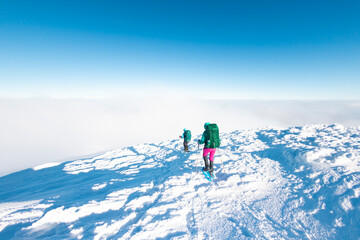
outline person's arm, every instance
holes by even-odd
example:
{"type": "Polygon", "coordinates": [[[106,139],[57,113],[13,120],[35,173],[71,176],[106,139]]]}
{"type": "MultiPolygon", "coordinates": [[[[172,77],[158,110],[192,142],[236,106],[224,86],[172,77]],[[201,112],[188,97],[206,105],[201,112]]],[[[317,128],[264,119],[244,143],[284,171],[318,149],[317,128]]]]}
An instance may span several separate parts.
{"type": "Polygon", "coordinates": [[[198,141],[199,144],[204,144],[205,142],[205,130],[202,135],[202,138],[199,140],[198,141]]]}

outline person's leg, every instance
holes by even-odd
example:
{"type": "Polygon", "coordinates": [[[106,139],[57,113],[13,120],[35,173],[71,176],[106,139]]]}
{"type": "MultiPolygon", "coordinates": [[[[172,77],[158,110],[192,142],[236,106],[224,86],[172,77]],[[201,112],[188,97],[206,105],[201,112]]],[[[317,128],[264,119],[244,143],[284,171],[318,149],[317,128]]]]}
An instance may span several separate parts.
{"type": "Polygon", "coordinates": [[[208,171],[209,169],[209,164],[207,156],[209,153],[209,149],[204,149],[203,152],[203,157],[205,166],[204,171],[208,171]]]}
{"type": "Polygon", "coordinates": [[[184,151],[188,151],[188,142],[186,141],[184,141],[184,151]]]}
{"type": "Polygon", "coordinates": [[[214,161],[215,154],[216,152],[216,148],[211,148],[213,149],[209,149],[210,157],[210,161],[214,161]]]}
{"type": "Polygon", "coordinates": [[[213,167],[214,161],[210,161],[209,172],[211,177],[214,177],[213,172],[213,167]]]}
{"type": "Polygon", "coordinates": [[[216,151],[215,147],[214,149],[209,149],[210,157],[210,162],[209,171],[211,176],[213,177],[213,170],[214,158],[216,151]]]}

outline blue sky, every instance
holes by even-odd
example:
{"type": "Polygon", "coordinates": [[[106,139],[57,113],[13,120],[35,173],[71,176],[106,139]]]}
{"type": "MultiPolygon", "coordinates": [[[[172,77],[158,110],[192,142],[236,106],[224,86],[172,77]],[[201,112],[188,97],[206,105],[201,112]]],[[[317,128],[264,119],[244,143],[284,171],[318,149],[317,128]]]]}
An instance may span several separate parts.
{"type": "Polygon", "coordinates": [[[0,1],[0,97],[115,98],[125,96],[136,96],[165,94],[205,98],[262,99],[360,99],[360,1],[169,1],[0,1]]]}

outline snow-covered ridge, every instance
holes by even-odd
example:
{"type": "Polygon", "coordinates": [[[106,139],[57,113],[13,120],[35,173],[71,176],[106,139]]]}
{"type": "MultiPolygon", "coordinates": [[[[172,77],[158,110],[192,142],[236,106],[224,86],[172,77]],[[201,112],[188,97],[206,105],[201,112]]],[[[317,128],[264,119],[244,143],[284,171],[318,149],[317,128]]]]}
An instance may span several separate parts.
{"type": "Polygon", "coordinates": [[[360,128],[348,128],[335,124],[331,125],[311,125],[286,129],[267,128],[226,133],[221,134],[222,145],[215,159],[215,181],[210,183],[201,174],[202,158],[195,142],[190,145],[191,153],[183,153],[181,140],[176,139],[155,144],[144,144],[108,152],[92,158],[77,160],[34,170],[29,169],[0,178],[0,239],[44,238],[50,236],[63,239],[243,239],[357,239],[360,235],[359,221],[360,171],[360,128]]]}

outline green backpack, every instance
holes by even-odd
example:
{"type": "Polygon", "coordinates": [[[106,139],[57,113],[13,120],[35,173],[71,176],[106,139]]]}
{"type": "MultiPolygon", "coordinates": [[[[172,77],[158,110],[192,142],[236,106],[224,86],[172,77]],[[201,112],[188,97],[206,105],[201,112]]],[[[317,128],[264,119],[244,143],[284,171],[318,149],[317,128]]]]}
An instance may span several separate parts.
{"type": "Polygon", "coordinates": [[[219,130],[217,124],[208,124],[207,126],[206,124],[205,137],[205,148],[218,148],[220,145],[219,130]]]}
{"type": "Polygon", "coordinates": [[[186,130],[184,133],[184,140],[188,142],[191,141],[191,131],[190,130],[186,130]]]}

